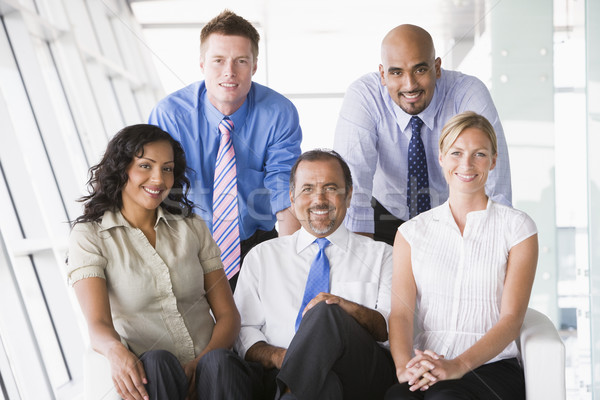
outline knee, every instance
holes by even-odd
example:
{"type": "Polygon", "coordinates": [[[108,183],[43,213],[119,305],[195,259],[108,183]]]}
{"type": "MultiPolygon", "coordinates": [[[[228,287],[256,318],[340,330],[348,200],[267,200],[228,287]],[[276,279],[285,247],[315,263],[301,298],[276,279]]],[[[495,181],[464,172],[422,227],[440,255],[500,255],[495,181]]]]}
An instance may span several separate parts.
{"type": "Polygon", "coordinates": [[[146,352],[141,355],[140,359],[143,363],[145,367],[152,366],[169,365],[174,363],[179,365],[179,361],[173,354],[166,350],[151,350],[146,352]]]}
{"type": "Polygon", "coordinates": [[[230,362],[230,358],[232,355],[231,351],[224,349],[220,348],[218,349],[214,349],[207,353],[199,360],[198,364],[198,368],[205,366],[209,366],[212,368],[221,366],[230,362]]]}

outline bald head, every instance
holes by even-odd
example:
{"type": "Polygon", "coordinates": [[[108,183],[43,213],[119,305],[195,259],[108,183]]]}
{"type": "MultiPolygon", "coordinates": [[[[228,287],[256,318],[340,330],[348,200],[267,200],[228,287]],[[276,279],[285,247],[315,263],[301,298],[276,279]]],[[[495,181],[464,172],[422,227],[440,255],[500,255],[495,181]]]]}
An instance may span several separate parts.
{"type": "Polygon", "coordinates": [[[441,60],[435,57],[435,51],[433,41],[428,32],[418,26],[405,24],[392,29],[383,39],[381,49],[382,62],[379,67],[382,85],[386,86],[391,97],[400,108],[410,115],[417,115],[426,109],[430,103],[434,94],[436,81],[441,75],[441,60]]]}
{"type": "Polygon", "coordinates": [[[389,31],[382,41],[382,59],[386,56],[383,54],[391,51],[396,52],[402,52],[404,48],[416,46],[420,48],[424,54],[427,54],[431,59],[435,59],[435,51],[432,36],[425,30],[417,25],[403,24],[405,25],[400,25],[389,31]]]}

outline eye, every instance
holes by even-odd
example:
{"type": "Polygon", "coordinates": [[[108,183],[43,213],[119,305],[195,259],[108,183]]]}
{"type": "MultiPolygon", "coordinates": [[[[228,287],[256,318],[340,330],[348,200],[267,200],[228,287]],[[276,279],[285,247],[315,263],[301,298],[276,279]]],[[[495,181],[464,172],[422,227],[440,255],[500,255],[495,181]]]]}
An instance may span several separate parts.
{"type": "Polygon", "coordinates": [[[141,163],[140,162],[139,167],[145,169],[149,169],[152,167],[147,163],[141,163]]]}
{"type": "Polygon", "coordinates": [[[174,168],[170,166],[166,167],[164,167],[163,170],[165,172],[172,173],[174,170],[174,168]]]}
{"type": "Polygon", "coordinates": [[[400,71],[394,70],[396,71],[393,71],[389,74],[395,76],[399,76],[401,75],[401,71],[400,71]]]}
{"type": "Polygon", "coordinates": [[[306,187],[302,188],[301,192],[304,193],[309,193],[313,190],[312,189],[311,187],[306,187]]]}
{"type": "Polygon", "coordinates": [[[452,156],[459,156],[462,154],[458,151],[454,151],[449,154],[452,156]]]}
{"type": "Polygon", "coordinates": [[[337,191],[337,187],[333,186],[328,186],[324,188],[324,191],[330,193],[338,192],[337,191]]]}
{"type": "Polygon", "coordinates": [[[477,157],[487,157],[487,154],[482,152],[479,152],[474,155],[477,157]]]}
{"type": "Polygon", "coordinates": [[[427,72],[427,68],[423,67],[421,67],[419,68],[415,71],[417,74],[423,74],[427,72]]]}

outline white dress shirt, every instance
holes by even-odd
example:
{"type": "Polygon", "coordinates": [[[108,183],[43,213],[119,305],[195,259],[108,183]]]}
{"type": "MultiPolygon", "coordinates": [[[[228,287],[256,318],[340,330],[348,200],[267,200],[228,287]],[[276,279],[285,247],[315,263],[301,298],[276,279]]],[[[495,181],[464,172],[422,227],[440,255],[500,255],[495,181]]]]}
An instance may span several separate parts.
{"type": "MultiPolygon", "coordinates": [[[[403,111],[391,98],[378,73],[370,73],[353,82],[346,92],[336,128],[334,148],[348,163],[352,173],[354,190],[351,205],[347,213],[345,224],[353,232],[374,232],[373,211],[370,201],[373,195],[394,217],[407,221],[409,217],[406,197],[407,179],[407,151],[412,132],[410,125],[411,116],[403,111]]],[[[424,123],[421,129],[421,136],[426,152],[432,208],[441,204],[448,199],[448,188],[438,161],[439,136],[444,125],[451,117],[465,111],[473,111],[486,117],[494,127],[498,140],[498,156],[496,168],[489,175],[486,186],[486,193],[495,201],[508,205],[512,203],[511,183],[508,151],[504,133],[496,110],[487,87],[477,78],[453,71],[442,70],[441,77],[437,80],[433,98],[428,107],[418,115],[424,123]]]]}
{"type": "MultiPolygon", "coordinates": [[[[250,347],[260,341],[287,349],[295,333],[295,321],[301,306],[306,282],[311,264],[318,251],[318,245],[314,242],[316,238],[302,228],[292,235],[281,237],[264,242],[255,247],[247,254],[241,270],[234,297],[241,316],[241,331],[235,347],[242,359],[250,347]]],[[[336,295],[380,312],[387,322],[389,316],[392,270],[392,246],[349,232],[345,227],[341,226],[327,238],[332,243],[324,249],[330,264],[330,292],[336,295]]]]}
{"type": "MultiPolygon", "coordinates": [[[[524,212],[488,200],[487,209],[467,214],[467,221],[462,236],[451,213],[448,202],[436,208],[417,216],[401,225],[399,231],[410,245],[412,268],[417,288],[417,308],[415,348],[423,350],[430,349],[450,359],[455,358],[473,345],[499,320],[501,303],[509,252],[511,248],[537,232],[535,222],[524,212]]],[[[497,356],[488,362],[517,357],[519,353],[514,340],[497,356]]]]}

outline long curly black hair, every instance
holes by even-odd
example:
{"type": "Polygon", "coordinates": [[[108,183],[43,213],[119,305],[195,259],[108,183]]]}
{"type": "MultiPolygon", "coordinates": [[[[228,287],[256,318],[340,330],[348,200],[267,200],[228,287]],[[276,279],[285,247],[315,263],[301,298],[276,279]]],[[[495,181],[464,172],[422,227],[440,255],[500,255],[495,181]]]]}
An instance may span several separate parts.
{"type": "Polygon", "coordinates": [[[77,200],[84,203],[84,213],[72,223],[99,221],[107,210],[120,210],[122,206],[122,191],[128,179],[128,167],[134,158],[143,156],[145,145],[152,142],[165,141],[169,142],[173,148],[174,158],[174,184],[169,194],[160,205],[170,213],[191,217],[194,205],[187,197],[191,185],[186,175],[187,165],[184,151],[179,142],[173,139],[171,135],[154,125],[142,124],[127,126],[119,131],[110,141],[102,159],[98,164],[90,168],[87,185],[89,194],[77,200]]]}

